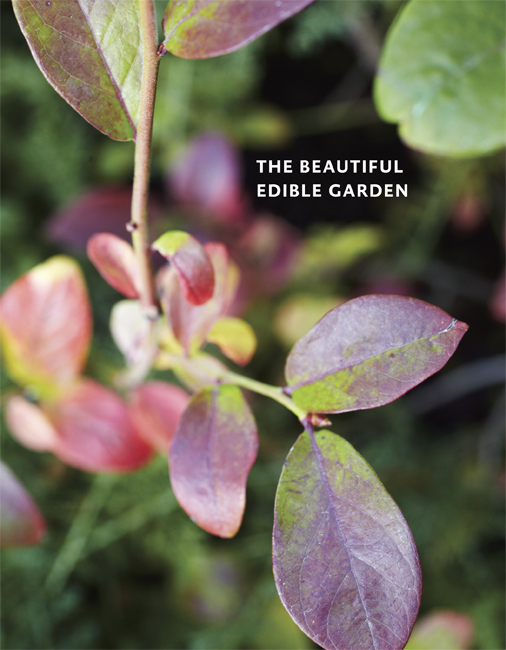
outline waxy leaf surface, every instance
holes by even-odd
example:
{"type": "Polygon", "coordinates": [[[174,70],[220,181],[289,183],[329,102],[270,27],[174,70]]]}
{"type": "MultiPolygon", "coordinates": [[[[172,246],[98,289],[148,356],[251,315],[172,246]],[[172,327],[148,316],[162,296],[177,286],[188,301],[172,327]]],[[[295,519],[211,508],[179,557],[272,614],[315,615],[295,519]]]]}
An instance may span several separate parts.
{"type": "Polygon", "coordinates": [[[453,353],[468,327],[438,308],[420,300],[398,296],[369,295],[354,299],[331,310],[294,347],[288,357],[285,371],[290,393],[297,404],[308,411],[328,413],[373,408],[393,401],[443,367],[453,353]]]}
{"type": "Polygon", "coordinates": [[[234,536],[240,527],[245,506],[245,493],[247,477],[256,457],[258,440],[254,418],[239,388],[228,385],[205,388],[192,398],[181,419],[169,450],[169,463],[171,482],[175,494],[181,506],[196,523],[210,533],[226,538],[234,536]]]}
{"type": "Polygon", "coordinates": [[[103,278],[115,289],[128,298],[139,298],[140,274],[134,251],[131,245],[122,239],[110,233],[98,233],[89,239],[87,246],[87,255],[103,278]]]}
{"type": "Polygon", "coordinates": [[[313,2],[315,0],[278,0],[274,1],[242,0],[171,0],[168,4],[162,24],[165,35],[164,45],[167,51],[184,58],[207,58],[230,53],[246,45],[313,2]]]}
{"type": "Polygon", "coordinates": [[[273,563],[276,585],[282,601],[292,618],[311,639],[327,650],[401,650],[407,642],[419,608],[421,591],[421,574],[418,556],[410,530],[399,509],[370,467],[346,441],[329,431],[315,433],[314,439],[308,431],[301,435],[288,456],[281,477],[276,498],[273,540],[273,563]]]}
{"type": "Polygon", "coordinates": [[[179,421],[189,401],[190,397],[186,391],[176,385],[161,381],[150,381],[131,392],[130,401],[130,412],[133,423],[140,436],[155,449],[165,454],[167,453],[179,421]]]}
{"type": "Polygon", "coordinates": [[[40,543],[46,532],[46,524],[38,508],[23,486],[5,464],[0,461],[0,547],[33,545],[40,543]]]}
{"type": "Polygon", "coordinates": [[[506,131],[504,127],[506,116],[506,69],[505,48],[506,18],[503,3],[492,0],[469,0],[455,1],[414,0],[404,5],[388,34],[379,64],[379,69],[375,84],[375,100],[380,115],[386,120],[399,123],[399,133],[408,145],[431,154],[454,156],[471,156],[484,154],[506,145],[506,131]]]}
{"type": "Polygon", "coordinates": [[[159,273],[157,279],[162,307],[167,317],[168,323],[176,338],[187,352],[193,352],[199,349],[204,342],[216,323],[226,312],[235,294],[239,278],[237,267],[230,260],[225,246],[218,243],[207,243],[204,247],[212,263],[214,275],[214,288],[212,297],[204,304],[197,306],[189,304],[181,290],[176,273],[173,268],[163,268],[159,273]]]}
{"type": "Polygon", "coordinates": [[[64,462],[74,467],[91,472],[128,472],[136,470],[146,464],[152,456],[152,449],[139,435],[133,425],[126,405],[116,393],[93,380],[85,379],[80,382],[59,401],[45,406],[44,410],[58,433],[59,441],[53,452],[64,462]]]}
{"type": "Polygon", "coordinates": [[[176,271],[183,296],[191,305],[201,305],[210,299],[213,294],[215,281],[213,267],[205,248],[193,237],[187,233],[180,231],[172,231],[164,234],[153,243],[152,248],[158,251],[171,262],[176,271]]]}
{"type": "Polygon", "coordinates": [[[137,0],[18,0],[12,0],[16,16],[36,62],[48,81],[63,98],[87,120],[98,129],[112,138],[120,140],[135,139],[139,111],[142,63],[141,41],[138,4],[137,0]]]}
{"type": "Polygon", "coordinates": [[[82,275],[76,263],[68,257],[57,256],[35,267],[12,284],[0,297],[0,333],[6,370],[11,377],[21,385],[31,385],[37,388],[42,398],[52,398],[81,373],[87,357],[92,327],[91,313],[86,289],[82,275]]]}

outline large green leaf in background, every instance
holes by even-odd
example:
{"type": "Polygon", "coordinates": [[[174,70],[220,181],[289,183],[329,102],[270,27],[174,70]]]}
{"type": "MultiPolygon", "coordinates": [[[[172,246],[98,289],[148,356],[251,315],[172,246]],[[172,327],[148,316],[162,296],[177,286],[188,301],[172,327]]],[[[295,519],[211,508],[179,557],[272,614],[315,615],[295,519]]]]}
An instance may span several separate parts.
{"type": "Polygon", "coordinates": [[[59,94],[88,121],[101,131],[114,139],[123,140],[135,139],[139,108],[142,66],[141,42],[138,4],[137,0],[99,0],[12,0],[15,14],[35,60],[46,78],[59,94]]]}
{"type": "Polygon", "coordinates": [[[375,84],[375,100],[378,111],[385,120],[399,123],[400,135],[408,145],[428,153],[459,157],[481,155],[503,147],[506,141],[506,85],[505,47],[506,25],[505,3],[501,0],[412,0],[398,15],[386,39],[375,84]]]}

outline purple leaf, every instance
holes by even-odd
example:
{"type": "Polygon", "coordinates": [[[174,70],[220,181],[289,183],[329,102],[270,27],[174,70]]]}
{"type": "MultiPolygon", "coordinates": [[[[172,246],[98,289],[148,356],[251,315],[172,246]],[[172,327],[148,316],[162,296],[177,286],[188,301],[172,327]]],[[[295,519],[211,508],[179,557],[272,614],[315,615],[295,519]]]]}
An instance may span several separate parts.
{"type": "Polygon", "coordinates": [[[194,305],[200,305],[206,302],[212,297],[214,289],[214,273],[211,261],[204,247],[191,235],[182,231],[170,231],[161,236],[152,244],[152,248],[168,259],[176,270],[181,290],[186,301],[194,305]]]}
{"type": "Polygon", "coordinates": [[[165,35],[164,45],[167,51],[184,58],[208,58],[232,52],[246,45],[288,18],[311,4],[314,0],[185,0],[171,0],[167,6],[162,25],[165,35]]]}
{"type": "Polygon", "coordinates": [[[108,233],[99,233],[90,238],[87,245],[87,255],[103,278],[115,289],[127,297],[134,299],[139,297],[140,273],[136,257],[132,246],[115,235],[108,233]]]}
{"type": "Polygon", "coordinates": [[[244,203],[241,198],[241,184],[240,179],[241,171],[239,155],[235,147],[224,137],[218,134],[206,133],[194,139],[190,144],[187,150],[171,171],[169,179],[170,190],[174,198],[182,204],[225,221],[239,219],[244,211],[244,203]]]}
{"type": "Polygon", "coordinates": [[[33,545],[40,543],[46,532],[46,524],[38,508],[26,490],[6,465],[0,461],[0,543],[1,547],[33,545]]]}
{"type": "Polygon", "coordinates": [[[370,467],[346,441],[329,431],[303,433],[290,452],[282,473],[276,497],[273,543],[273,564],[276,583],[282,602],[296,623],[308,636],[325,649],[401,650],[407,642],[419,608],[422,577],[416,548],[409,528],[400,511],[370,467]]]}
{"type": "MultiPolygon", "coordinates": [[[[132,196],[131,189],[119,186],[107,186],[94,188],[64,207],[49,220],[46,229],[47,236],[51,241],[78,251],[85,249],[87,242],[91,236],[101,232],[111,233],[130,242],[130,236],[125,228],[130,219],[132,196]]],[[[148,218],[151,224],[160,216],[161,208],[158,202],[152,198],[148,205],[148,218]]]]}
{"type": "Polygon", "coordinates": [[[393,401],[443,367],[452,355],[468,327],[465,323],[457,321],[440,309],[417,299],[396,296],[370,295],[352,300],[330,311],[294,346],[287,359],[285,372],[289,387],[287,391],[298,405],[307,410],[322,413],[349,411],[376,407],[393,401]]]}
{"type": "Polygon", "coordinates": [[[233,537],[240,526],[245,506],[245,492],[247,477],[256,457],[258,440],[254,418],[239,388],[229,385],[204,388],[192,398],[181,419],[169,450],[169,462],[171,482],[175,494],[182,507],[196,523],[210,533],[226,538],[233,537]]]}
{"type": "Polygon", "coordinates": [[[86,0],[13,0],[14,11],[34,58],[47,80],[60,95],[88,121],[98,129],[112,138],[120,140],[135,139],[139,111],[142,64],[142,56],[138,4],[137,0],[119,0],[115,2],[86,0]]]}
{"type": "Polygon", "coordinates": [[[182,293],[174,269],[169,268],[161,269],[156,280],[160,290],[162,307],[167,316],[168,323],[177,339],[187,352],[194,352],[200,348],[218,320],[225,314],[236,292],[238,281],[238,272],[236,267],[230,260],[225,246],[211,241],[204,246],[213,266],[214,276],[214,289],[212,297],[205,304],[197,306],[189,304],[182,293]]]}

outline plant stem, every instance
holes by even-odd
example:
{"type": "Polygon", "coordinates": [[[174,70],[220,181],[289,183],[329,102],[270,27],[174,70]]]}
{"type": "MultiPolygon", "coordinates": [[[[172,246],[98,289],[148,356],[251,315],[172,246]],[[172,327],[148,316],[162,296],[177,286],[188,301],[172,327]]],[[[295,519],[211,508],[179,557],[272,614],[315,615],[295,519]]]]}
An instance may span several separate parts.
{"type": "Polygon", "coordinates": [[[228,383],[234,384],[255,392],[266,396],[279,402],[292,412],[302,421],[306,419],[308,415],[307,411],[297,406],[290,397],[284,394],[281,388],[269,385],[235,373],[231,371],[223,371],[220,375],[220,379],[228,383]]]}
{"type": "Polygon", "coordinates": [[[139,120],[137,130],[135,156],[135,166],[132,197],[131,215],[132,241],[133,246],[139,266],[141,283],[140,292],[141,304],[148,314],[154,316],[157,312],[157,303],[153,275],[151,267],[147,221],[147,210],[150,172],[150,161],[152,130],[155,98],[159,63],[160,58],[157,54],[157,35],[153,0],[140,0],[139,4],[143,58],[139,120]]]}

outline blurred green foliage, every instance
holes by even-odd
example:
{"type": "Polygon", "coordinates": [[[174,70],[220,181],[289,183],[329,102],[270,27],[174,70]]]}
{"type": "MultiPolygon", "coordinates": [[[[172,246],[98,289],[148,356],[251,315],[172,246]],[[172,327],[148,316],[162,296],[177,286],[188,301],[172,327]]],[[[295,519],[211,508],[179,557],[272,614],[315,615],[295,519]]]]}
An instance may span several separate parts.
{"type": "MultiPolygon", "coordinates": [[[[401,148],[393,126],[368,122],[347,131],[339,122],[323,136],[299,137],[289,100],[277,102],[273,85],[297,85],[302,97],[291,98],[294,110],[303,102],[310,112],[326,96],[353,97],[355,76],[360,77],[358,101],[370,103],[371,68],[358,66],[365,27],[381,41],[399,2],[321,2],[242,51],[209,61],[163,60],[155,121],[153,175],[155,185],[160,187],[166,168],[191,136],[204,129],[224,130],[244,146],[246,159],[256,147],[267,149],[275,144],[282,153],[295,158],[303,145],[320,158],[324,139],[336,159],[341,157],[340,142],[357,158],[369,157],[369,144],[402,154],[410,168],[410,196],[406,201],[371,200],[355,223],[374,240],[344,248],[347,263],[323,264],[320,277],[297,278],[273,299],[261,299],[247,313],[260,341],[259,351],[246,371],[260,380],[280,384],[286,352],[272,328],[280,304],[303,291],[327,298],[349,296],[391,285],[434,303],[470,324],[470,330],[445,372],[504,351],[503,326],[493,320],[487,306],[502,265],[503,191],[504,163],[501,156],[458,162],[430,158],[401,148]],[[472,228],[459,219],[458,203],[468,191],[479,198],[472,228]],[[312,77],[328,85],[312,100],[312,77]],[[328,63],[340,60],[333,79],[328,63]]],[[[249,479],[245,522],[236,538],[227,541],[211,537],[196,527],[176,504],[168,483],[166,459],[159,458],[143,471],[123,477],[91,476],[66,467],[49,455],[36,454],[19,446],[2,426],[2,455],[39,504],[48,524],[48,537],[40,547],[5,550],[2,559],[2,647],[6,649],[135,648],[313,648],[284,612],[275,593],[270,556],[273,501],[284,458],[301,430],[295,418],[278,405],[258,396],[252,402],[260,433],[260,454],[249,479]]],[[[481,650],[504,649],[504,472],[501,428],[494,425],[494,408],[500,411],[501,387],[473,388],[472,382],[463,396],[418,416],[409,395],[384,408],[333,417],[333,429],[352,443],[370,463],[401,508],[412,529],[420,554],[425,581],[421,614],[443,608],[469,614],[475,625],[474,647],[481,650]]],[[[76,115],[44,80],[32,60],[6,1],[2,9],[2,288],[37,263],[59,250],[44,238],[44,222],[62,206],[88,188],[103,182],[129,183],[133,167],[133,146],[109,141],[76,115]]],[[[104,381],[122,364],[108,333],[108,315],[118,295],[100,279],[82,254],[77,256],[85,271],[94,309],[94,348],[87,371],[104,381]]],[[[304,206],[304,227],[320,247],[323,232],[342,247],[340,233],[350,218],[337,202],[323,231],[313,203],[304,206]]],[[[3,393],[15,389],[2,374],[3,393]]],[[[306,120],[319,133],[317,120],[308,116],[306,120]]]]}

